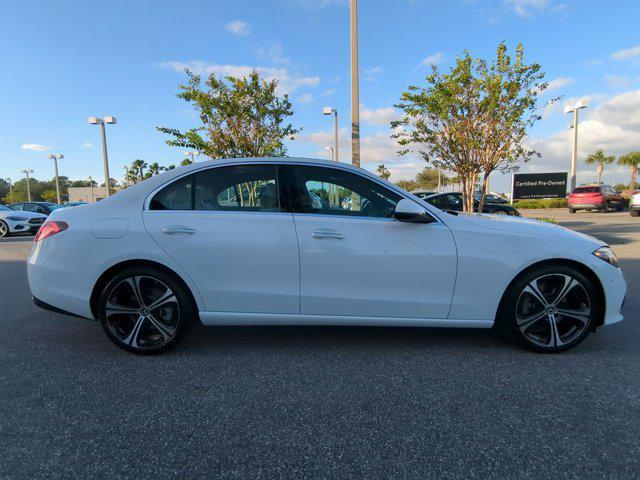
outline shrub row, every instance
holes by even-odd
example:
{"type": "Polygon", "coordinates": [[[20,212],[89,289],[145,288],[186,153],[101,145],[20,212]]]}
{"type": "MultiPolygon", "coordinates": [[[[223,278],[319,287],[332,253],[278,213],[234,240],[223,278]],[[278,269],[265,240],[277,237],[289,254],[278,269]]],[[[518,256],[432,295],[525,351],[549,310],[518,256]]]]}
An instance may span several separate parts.
{"type": "Polygon", "coordinates": [[[513,203],[515,208],[522,209],[536,209],[559,208],[564,208],[568,206],[567,199],[561,198],[555,199],[541,199],[521,200],[513,203]]]}

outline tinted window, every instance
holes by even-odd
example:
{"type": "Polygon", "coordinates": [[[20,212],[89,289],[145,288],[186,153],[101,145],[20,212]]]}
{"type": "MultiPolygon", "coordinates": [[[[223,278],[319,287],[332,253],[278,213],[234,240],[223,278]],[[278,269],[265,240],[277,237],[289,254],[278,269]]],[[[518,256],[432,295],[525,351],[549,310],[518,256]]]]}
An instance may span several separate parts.
{"type": "Polygon", "coordinates": [[[599,193],[599,187],[576,187],[573,193],[599,193]]]}
{"type": "Polygon", "coordinates": [[[196,174],[195,185],[195,210],[235,211],[252,211],[275,212],[279,211],[279,201],[277,181],[277,167],[273,165],[242,165],[212,169],[196,174]]]}
{"type": "Polygon", "coordinates": [[[16,204],[11,206],[12,209],[18,211],[23,211],[24,204],[16,204]]]}
{"type": "Polygon", "coordinates": [[[452,210],[461,211],[463,210],[462,199],[462,195],[448,194],[446,195],[449,206],[448,208],[452,210]]]}
{"type": "Polygon", "coordinates": [[[192,210],[217,211],[279,211],[279,203],[277,183],[277,170],[275,165],[241,165],[209,169],[181,179],[164,188],[153,198],[150,204],[150,210],[192,210]]]}
{"type": "Polygon", "coordinates": [[[290,170],[292,178],[290,191],[294,212],[304,213],[387,218],[392,217],[396,205],[402,197],[394,192],[378,184],[359,175],[337,169],[307,166],[293,166],[290,170]]]}
{"type": "Polygon", "coordinates": [[[178,180],[161,190],[152,200],[150,204],[150,209],[155,210],[192,210],[193,200],[192,196],[193,188],[192,184],[194,176],[192,175],[178,180]]]}
{"type": "Polygon", "coordinates": [[[444,195],[438,195],[440,196],[433,197],[428,200],[429,203],[442,210],[445,210],[449,209],[449,205],[447,201],[447,197],[444,195]]]}

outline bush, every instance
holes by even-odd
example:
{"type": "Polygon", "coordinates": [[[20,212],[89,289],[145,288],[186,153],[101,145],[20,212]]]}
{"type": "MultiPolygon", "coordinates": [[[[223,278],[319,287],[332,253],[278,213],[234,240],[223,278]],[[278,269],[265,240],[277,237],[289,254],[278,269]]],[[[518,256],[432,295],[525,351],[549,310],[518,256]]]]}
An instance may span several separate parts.
{"type": "Polygon", "coordinates": [[[567,199],[563,198],[558,198],[554,199],[540,199],[522,200],[514,202],[513,206],[519,209],[536,209],[559,208],[566,208],[568,205],[567,199]]]}

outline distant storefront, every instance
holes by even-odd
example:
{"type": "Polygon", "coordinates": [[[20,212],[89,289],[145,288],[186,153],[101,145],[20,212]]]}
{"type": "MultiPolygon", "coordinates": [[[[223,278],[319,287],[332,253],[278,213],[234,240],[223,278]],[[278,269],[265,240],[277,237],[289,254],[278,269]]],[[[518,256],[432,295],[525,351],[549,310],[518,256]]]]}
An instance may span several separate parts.
{"type": "MultiPolygon", "coordinates": [[[[80,202],[87,203],[94,203],[103,199],[107,197],[107,191],[106,187],[69,187],[68,191],[69,193],[69,202],[72,203],[80,202]]],[[[116,190],[120,190],[117,187],[116,190]]]]}

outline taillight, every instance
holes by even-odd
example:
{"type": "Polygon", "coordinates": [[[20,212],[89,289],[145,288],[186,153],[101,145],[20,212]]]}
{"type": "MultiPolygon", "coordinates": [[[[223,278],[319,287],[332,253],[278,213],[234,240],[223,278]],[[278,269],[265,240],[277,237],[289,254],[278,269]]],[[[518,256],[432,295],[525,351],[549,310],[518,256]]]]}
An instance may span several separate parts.
{"type": "Polygon", "coordinates": [[[49,221],[42,226],[37,233],[35,238],[35,242],[38,242],[46,238],[61,232],[65,230],[69,227],[66,222],[58,221],[49,221]]]}

